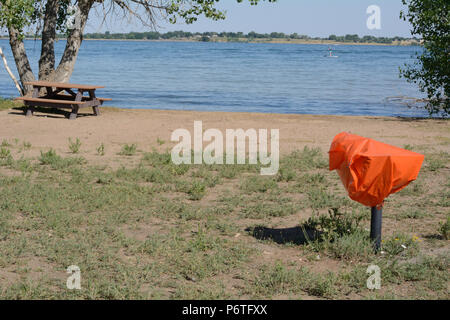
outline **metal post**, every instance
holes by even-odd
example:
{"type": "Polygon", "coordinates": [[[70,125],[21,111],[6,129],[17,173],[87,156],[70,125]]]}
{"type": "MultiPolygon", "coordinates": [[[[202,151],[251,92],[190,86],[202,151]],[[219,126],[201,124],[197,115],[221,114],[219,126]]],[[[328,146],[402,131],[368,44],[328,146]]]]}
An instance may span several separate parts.
{"type": "Polygon", "coordinates": [[[382,206],[380,205],[371,208],[371,220],[370,237],[373,242],[374,246],[374,249],[376,253],[380,250],[381,245],[381,241],[382,219],[382,206]]]}

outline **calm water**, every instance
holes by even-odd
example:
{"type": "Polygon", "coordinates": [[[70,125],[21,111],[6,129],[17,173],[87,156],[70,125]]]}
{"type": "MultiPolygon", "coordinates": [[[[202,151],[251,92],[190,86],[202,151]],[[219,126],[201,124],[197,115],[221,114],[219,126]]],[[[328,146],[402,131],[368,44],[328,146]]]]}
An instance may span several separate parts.
{"type": "MultiPolygon", "coordinates": [[[[98,95],[113,98],[111,105],[123,108],[136,108],[190,110],[261,112],[354,115],[417,116],[427,115],[422,111],[408,108],[403,105],[385,102],[385,98],[395,96],[421,97],[416,87],[399,78],[398,68],[404,64],[412,61],[411,57],[418,47],[363,46],[340,45],[332,47],[338,58],[326,58],[328,46],[324,45],[218,43],[84,41],[71,82],[102,85],[107,88],[99,90],[98,95]]],[[[10,97],[17,95],[16,89],[2,65],[0,71],[0,97],[10,97]]],[[[36,73],[40,50],[40,41],[25,41],[33,69],[36,73]]],[[[15,68],[7,40],[0,40],[10,65],[15,68]]],[[[56,46],[58,58],[62,53],[65,42],[60,40],[56,46]]]]}

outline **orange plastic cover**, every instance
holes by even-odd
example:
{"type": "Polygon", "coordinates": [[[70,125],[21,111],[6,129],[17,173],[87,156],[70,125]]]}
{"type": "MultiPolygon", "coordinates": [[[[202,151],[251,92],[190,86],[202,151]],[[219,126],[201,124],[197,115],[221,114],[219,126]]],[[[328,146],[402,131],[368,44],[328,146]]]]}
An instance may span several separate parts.
{"type": "Polygon", "coordinates": [[[336,169],[344,185],[348,192],[350,198],[367,206],[373,207],[382,204],[385,198],[392,194],[401,190],[417,177],[424,159],[423,155],[410,151],[376,141],[372,139],[361,137],[350,133],[342,132],[335,137],[331,145],[329,153],[329,170],[335,170],[336,169]]]}

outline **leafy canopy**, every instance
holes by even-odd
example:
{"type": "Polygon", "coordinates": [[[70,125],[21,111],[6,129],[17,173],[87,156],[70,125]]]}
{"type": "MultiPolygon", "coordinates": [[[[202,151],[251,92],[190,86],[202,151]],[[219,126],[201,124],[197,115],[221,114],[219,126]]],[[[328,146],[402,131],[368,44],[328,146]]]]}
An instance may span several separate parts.
{"type": "Polygon", "coordinates": [[[450,105],[449,101],[450,91],[450,0],[402,0],[403,4],[408,5],[408,13],[402,12],[400,17],[412,24],[412,34],[419,35],[422,37],[424,51],[420,54],[417,54],[417,59],[415,63],[401,70],[401,75],[409,81],[418,85],[421,92],[425,92],[428,97],[428,103],[426,107],[430,115],[435,114],[440,114],[447,117],[450,113],[450,105]]]}
{"type": "MultiPolygon", "coordinates": [[[[101,7],[105,15],[113,14],[117,14],[124,18],[133,17],[137,19],[145,25],[153,27],[156,25],[156,17],[167,19],[171,23],[177,23],[179,18],[187,24],[192,24],[202,15],[213,20],[221,20],[225,19],[225,12],[216,7],[220,0],[80,0],[76,1],[66,0],[59,0],[59,5],[57,25],[56,28],[63,33],[67,32],[65,23],[70,13],[68,7],[78,2],[90,2],[101,7]]],[[[0,0],[0,27],[15,27],[21,34],[26,27],[35,26],[37,35],[39,33],[42,22],[45,17],[45,8],[46,0],[0,0]]],[[[257,5],[259,1],[276,2],[276,0],[247,0],[252,5],[257,5]]],[[[240,4],[245,0],[235,0],[240,4]]]]}

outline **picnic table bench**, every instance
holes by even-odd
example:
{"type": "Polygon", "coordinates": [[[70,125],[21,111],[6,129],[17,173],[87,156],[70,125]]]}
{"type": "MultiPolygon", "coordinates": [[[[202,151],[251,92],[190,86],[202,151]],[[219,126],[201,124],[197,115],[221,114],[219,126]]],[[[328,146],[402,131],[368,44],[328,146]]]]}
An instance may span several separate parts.
{"type": "Polygon", "coordinates": [[[71,108],[69,119],[73,120],[76,119],[80,108],[92,107],[94,115],[100,115],[99,106],[101,106],[104,101],[110,101],[113,99],[96,97],[95,92],[96,89],[104,88],[104,86],[99,86],[76,84],[54,82],[42,81],[35,81],[31,82],[27,82],[24,84],[33,86],[33,92],[31,97],[24,96],[14,99],[23,101],[27,108],[25,111],[26,116],[32,116],[36,106],[59,108],[71,108]],[[42,88],[46,88],[46,94],[39,97],[39,93],[42,88]],[[88,96],[82,95],[87,92],[88,96]]]}

